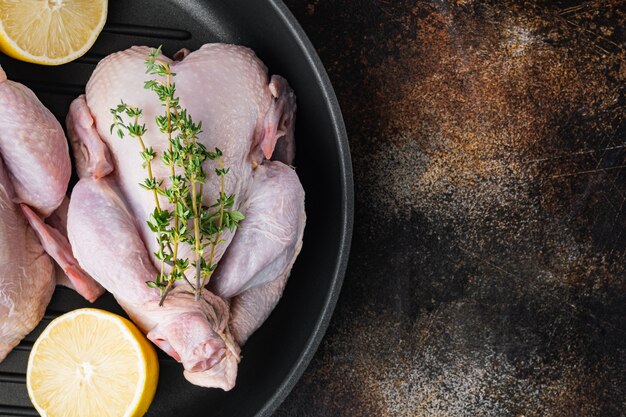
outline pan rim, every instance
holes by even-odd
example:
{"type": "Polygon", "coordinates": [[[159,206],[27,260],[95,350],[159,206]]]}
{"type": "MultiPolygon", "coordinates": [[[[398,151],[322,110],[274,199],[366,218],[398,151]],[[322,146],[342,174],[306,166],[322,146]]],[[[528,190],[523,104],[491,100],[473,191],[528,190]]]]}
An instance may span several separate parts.
{"type": "Polygon", "coordinates": [[[354,189],[352,165],[347,132],[337,97],[325,68],[312,43],[295,17],[282,0],[267,0],[268,4],[273,10],[293,37],[312,69],[321,90],[332,123],[338,149],[341,175],[341,196],[342,229],[340,235],[338,256],[336,261],[330,288],[314,328],[298,358],[272,396],[268,398],[260,410],[256,413],[256,417],[269,417],[277,410],[300,379],[315,354],[328,327],[339,297],[343,283],[348,262],[352,238],[354,218],[354,189]]]}

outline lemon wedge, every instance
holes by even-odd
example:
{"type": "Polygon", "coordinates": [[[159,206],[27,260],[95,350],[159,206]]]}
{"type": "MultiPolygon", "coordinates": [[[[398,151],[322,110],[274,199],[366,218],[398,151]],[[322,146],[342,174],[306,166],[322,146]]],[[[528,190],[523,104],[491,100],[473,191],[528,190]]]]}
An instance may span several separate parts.
{"type": "Polygon", "coordinates": [[[85,54],[95,41],[106,21],[108,0],[0,0],[0,51],[14,58],[28,62],[46,65],[60,65],[76,59],[85,54]]]}
{"type": "Polygon", "coordinates": [[[40,415],[46,417],[139,417],[145,414],[155,394],[158,377],[158,362],[154,348],[141,332],[129,321],[117,315],[102,310],[86,308],[66,313],[51,322],[36,341],[30,354],[27,371],[27,387],[30,398],[40,415]]]}

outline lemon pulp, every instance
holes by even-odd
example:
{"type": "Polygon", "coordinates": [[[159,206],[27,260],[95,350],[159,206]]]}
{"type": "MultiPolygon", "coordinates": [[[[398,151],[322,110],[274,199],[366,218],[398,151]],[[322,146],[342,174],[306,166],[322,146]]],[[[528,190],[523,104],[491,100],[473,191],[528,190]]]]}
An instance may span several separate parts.
{"type": "Polygon", "coordinates": [[[27,388],[33,404],[42,416],[54,417],[58,416],[73,417],[138,417],[145,414],[154,396],[158,378],[158,362],[154,348],[134,325],[122,317],[98,309],[81,309],[66,314],[54,320],[44,331],[34,345],[29,360],[27,372],[27,388]]]}

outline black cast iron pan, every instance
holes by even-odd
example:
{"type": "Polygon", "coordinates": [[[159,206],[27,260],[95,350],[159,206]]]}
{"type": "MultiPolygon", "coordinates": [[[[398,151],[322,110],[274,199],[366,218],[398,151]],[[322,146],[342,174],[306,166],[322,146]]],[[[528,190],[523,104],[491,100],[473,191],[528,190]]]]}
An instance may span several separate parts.
{"type": "MultiPolygon", "coordinates": [[[[350,157],[345,130],[336,98],[322,64],[298,23],[280,0],[110,0],[108,21],[102,34],[90,52],[75,62],[59,67],[45,67],[19,62],[0,55],[0,63],[10,78],[31,87],[47,107],[63,122],[72,99],[83,92],[84,86],[98,61],[107,54],[135,45],[164,46],[165,53],[171,55],[183,46],[193,50],[208,42],[228,42],[250,46],[268,66],[271,72],[286,76],[297,95],[298,107],[296,132],[297,144],[296,168],[306,192],[307,226],[305,232],[303,249],[296,263],[282,300],[267,321],[245,346],[235,389],[227,393],[195,387],[183,379],[181,366],[160,352],[161,372],[157,394],[148,415],[156,417],[183,416],[269,416],[286,396],[307,366],[325,331],[339,293],[348,256],[353,214],[353,190],[350,157]]],[[[41,325],[19,345],[0,366],[0,416],[37,416],[28,399],[25,383],[26,362],[33,342],[46,324],[63,312],[89,305],[75,293],[63,288],[58,288],[41,325]]],[[[96,302],[94,306],[124,314],[109,294],[96,302]]]]}

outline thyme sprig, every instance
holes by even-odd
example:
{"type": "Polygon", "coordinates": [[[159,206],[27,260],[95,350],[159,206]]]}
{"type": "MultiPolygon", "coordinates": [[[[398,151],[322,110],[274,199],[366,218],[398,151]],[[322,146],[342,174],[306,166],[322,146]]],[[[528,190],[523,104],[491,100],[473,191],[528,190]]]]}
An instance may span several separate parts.
{"type": "Polygon", "coordinates": [[[111,133],[115,130],[120,139],[127,135],[138,140],[141,150],[141,157],[148,176],[140,186],[152,193],[156,206],[146,222],[156,237],[159,249],[153,254],[160,262],[160,270],[155,279],[146,283],[150,288],[159,288],[161,295],[161,306],[177,280],[186,280],[198,301],[202,289],[209,281],[218,264],[214,263],[217,246],[223,242],[222,236],[225,230],[233,231],[244,218],[243,213],[232,209],[236,195],[225,193],[225,178],[231,169],[224,167],[222,150],[215,148],[212,152],[198,140],[202,129],[202,122],[195,123],[188,111],[181,106],[173,79],[176,75],[167,62],[159,59],[161,51],[161,47],[150,51],[146,63],[146,73],[160,78],[145,81],[144,88],[155,93],[164,110],[164,114],[156,116],[155,121],[157,128],[167,141],[168,147],[161,154],[159,159],[170,171],[168,186],[164,185],[164,180],[155,178],[152,164],[159,157],[152,147],[146,147],[143,138],[147,131],[146,125],[139,122],[143,111],[122,101],[111,111],[113,118],[111,133]],[[208,159],[217,163],[214,173],[220,182],[220,191],[216,201],[210,205],[203,204],[203,188],[209,176],[203,166],[208,159]],[[179,246],[182,242],[194,247],[195,259],[183,258],[179,255],[179,246]],[[172,208],[171,210],[161,207],[159,196],[165,197],[172,208]],[[186,272],[193,267],[193,283],[187,278],[186,272]],[[203,256],[208,249],[208,260],[203,256]],[[166,273],[166,265],[171,268],[166,273]]]}

